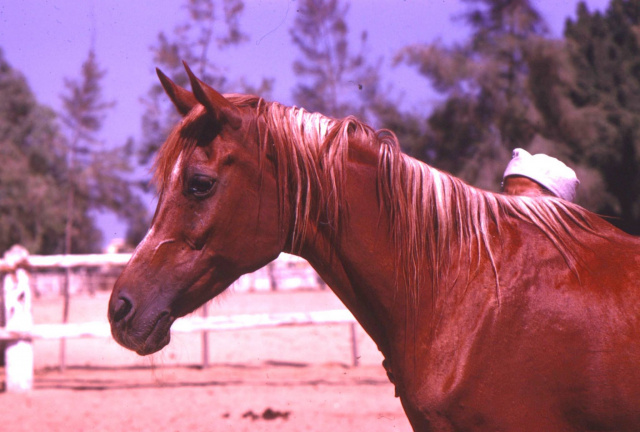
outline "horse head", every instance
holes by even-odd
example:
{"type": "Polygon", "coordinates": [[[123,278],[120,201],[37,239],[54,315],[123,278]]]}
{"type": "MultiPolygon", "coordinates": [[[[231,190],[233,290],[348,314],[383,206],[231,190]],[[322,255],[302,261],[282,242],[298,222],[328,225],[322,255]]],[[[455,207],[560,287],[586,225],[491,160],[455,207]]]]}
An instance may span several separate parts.
{"type": "Polygon", "coordinates": [[[277,257],[284,247],[287,237],[274,171],[274,164],[260,153],[258,125],[253,107],[236,105],[198,79],[184,64],[191,82],[192,92],[178,86],[158,70],[161,83],[183,119],[163,145],[156,161],[156,177],[159,193],[158,205],[150,228],[116,283],[110,300],[108,314],[113,336],[120,344],[143,355],[158,351],[169,343],[169,330],[174,320],[191,312],[223,291],[242,274],[256,270],[277,257]]]}

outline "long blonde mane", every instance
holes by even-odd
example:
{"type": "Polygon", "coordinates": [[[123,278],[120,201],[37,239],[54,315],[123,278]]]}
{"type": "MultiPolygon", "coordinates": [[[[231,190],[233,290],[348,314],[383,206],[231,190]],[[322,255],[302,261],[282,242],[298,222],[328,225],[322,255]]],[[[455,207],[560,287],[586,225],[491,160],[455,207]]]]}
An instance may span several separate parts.
{"type": "Polygon", "coordinates": [[[268,146],[273,145],[279,169],[278,176],[282,191],[294,196],[297,210],[294,233],[294,244],[305,237],[308,225],[325,218],[322,222],[338,233],[346,205],[344,197],[349,140],[371,146],[379,152],[378,185],[381,206],[389,211],[400,277],[412,288],[408,290],[416,302],[418,287],[423,285],[427,273],[431,275],[430,286],[439,286],[439,276],[457,260],[464,258],[470,263],[480,263],[483,252],[489,258],[495,274],[497,300],[500,301],[498,275],[489,231],[491,226],[498,228],[509,218],[530,222],[541,230],[561,253],[570,268],[576,273],[577,258],[573,251],[575,240],[571,233],[576,226],[593,233],[583,209],[561,199],[551,198],[508,197],[471,187],[460,180],[401,153],[397,138],[389,130],[376,131],[352,117],[337,120],[296,108],[286,107],[276,103],[261,103],[256,114],[266,120],[263,135],[264,152],[269,151],[268,146]],[[477,257],[454,256],[451,251],[463,252],[477,250],[477,257]],[[429,263],[429,271],[424,271],[424,263],[429,263]]]}
{"type": "MultiPolygon", "coordinates": [[[[386,130],[377,131],[352,117],[334,119],[296,107],[288,107],[253,96],[226,95],[237,106],[254,110],[260,138],[261,159],[274,158],[280,193],[282,214],[286,205],[294,207],[293,249],[299,248],[311,225],[321,223],[330,228],[336,238],[345,216],[345,189],[349,145],[350,141],[370,146],[379,153],[378,186],[381,207],[389,212],[400,277],[413,289],[414,299],[428,272],[431,276],[430,286],[437,287],[439,274],[462,256],[455,255],[450,251],[477,251],[477,257],[466,257],[467,261],[479,263],[483,253],[490,259],[496,278],[496,293],[499,302],[499,282],[490,233],[491,226],[498,230],[502,223],[513,218],[531,223],[540,229],[558,249],[571,268],[575,270],[577,259],[571,248],[575,241],[570,231],[577,226],[592,232],[585,210],[560,199],[546,198],[507,197],[471,187],[460,180],[403,154],[394,133],[386,130]],[[428,262],[429,272],[421,271],[428,262]],[[285,203],[283,197],[290,197],[291,203],[285,203]]],[[[198,136],[204,132],[199,121],[205,111],[194,109],[161,148],[156,164],[156,180],[161,190],[180,152],[194,146],[198,136]]]]}
{"type": "MultiPolygon", "coordinates": [[[[381,143],[379,166],[379,188],[382,192],[383,200],[389,208],[394,239],[403,277],[409,285],[421,286],[427,276],[419,271],[425,262],[429,263],[432,289],[438,289],[440,276],[457,262],[467,262],[471,272],[474,262],[480,264],[484,253],[489,260],[495,275],[497,301],[500,302],[500,283],[492,245],[491,230],[500,237],[500,228],[504,223],[515,220],[528,222],[536,226],[553,244],[564,258],[568,266],[577,274],[577,257],[574,252],[576,240],[572,234],[576,227],[594,233],[584,210],[566,201],[551,197],[516,197],[493,193],[469,186],[459,179],[435,169],[400,152],[396,138],[392,137],[381,143]],[[463,256],[465,250],[469,255],[475,249],[477,256],[463,256]]],[[[414,302],[418,294],[413,290],[414,302]]]]}

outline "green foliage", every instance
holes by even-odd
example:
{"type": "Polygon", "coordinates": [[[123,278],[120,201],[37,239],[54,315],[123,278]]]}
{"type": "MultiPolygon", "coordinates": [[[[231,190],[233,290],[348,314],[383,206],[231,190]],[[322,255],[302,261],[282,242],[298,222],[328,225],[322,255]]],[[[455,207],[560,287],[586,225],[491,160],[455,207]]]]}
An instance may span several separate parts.
{"type": "Polygon", "coordinates": [[[0,159],[6,163],[0,164],[0,252],[16,244],[21,244],[34,254],[98,252],[100,248],[101,234],[95,223],[93,211],[107,208],[126,218],[133,228],[145,220],[146,211],[125,175],[132,170],[128,162],[130,146],[108,149],[97,138],[107,112],[114,103],[102,101],[100,82],[106,73],[98,67],[94,52],[90,53],[83,65],[80,79],[65,79],[64,111],[59,118],[48,108],[38,105],[23,76],[8,65],[0,49],[0,159]],[[65,135],[58,125],[58,119],[62,124],[65,135]]]}
{"type": "Polygon", "coordinates": [[[574,113],[571,119],[573,133],[566,138],[575,149],[581,163],[599,172],[608,193],[613,198],[600,203],[595,210],[619,218],[618,224],[627,231],[640,235],[640,0],[612,0],[605,14],[589,12],[584,4],[579,5],[576,21],[568,20],[566,27],[567,53],[575,72],[574,78],[566,87],[566,93],[574,113]]]}
{"type": "Polygon", "coordinates": [[[64,199],[60,187],[67,166],[62,152],[62,139],[55,122],[55,114],[48,108],[38,105],[23,76],[11,67],[0,49],[0,158],[3,162],[0,166],[0,253],[15,244],[23,244],[31,253],[48,253],[61,252],[65,220],[64,208],[59,205],[64,199]]]}
{"type": "MultiPolygon", "coordinates": [[[[130,164],[131,150],[131,142],[122,146],[106,145],[99,138],[99,133],[109,110],[114,106],[114,102],[103,100],[101,82],[107,72],[99,67],[95,53],[91,50],[81,69],[80,79],[65,79],[66,94],[62,95],[63,105],[63,112],[61,116],[68,138],[66,147],[67,169],[65,186],[67,211],[67,219],[65,247],[66,252],[94,252],[99,249],[101,234],[96,226],[90,211],[108,209],[125,218],[131,226],[137,226],[146,220],[147,213],[139,197],[135,192],[134,185],[126,176],[133,171],[130,164]]],[[[137,244],[141,237],[137,234],[128,239],[133,244],[137,244]]]]}
{"type": "Polygon", "coordinates": [[[435,108],[428,119],[428,130],[422,142],[424,149],[413,154],[430,156],[427,162],[461,177],[471,183],[484,188],[497,190],[505,166],[514,147],[530,147],[539,134],[537,124],[538,116],[528,86],[530,63],[530,44],[541,38],[546,30],[543,20],[528,0],[466,0],[470,7],[463,18],[473,31],[468,43],[447,47],[438,42],[426,45],[418,44],[406,47],[396,56],[396,61],[417,67],[420,73],[430,80],[434,88],[446,96],[444,102],[435,108]]]}
{"type": "Polygon", "coordinates": [[[512,148],[521,147],[533,153],[543,152],[564,160],[575,169],[581,182],[577,201],[594,211],[615,217],[614,222],[629,232],[640,233],[640,53],[640,0],[613,0],[605,14],[589,12],[584,4],[579,4],[576,21],[567,21],[564,42],[546,38],[544,22],[529,0],[466,0],[472,6],[463,18],[473,31],[467,43],[446,47],[439,43],[407,46],[399,54],[395,60],[416,67],[446,99],[429,115],[427,131],[416,134],[408,150],[414,155],[475,185],[496,191],[512,148]]]}

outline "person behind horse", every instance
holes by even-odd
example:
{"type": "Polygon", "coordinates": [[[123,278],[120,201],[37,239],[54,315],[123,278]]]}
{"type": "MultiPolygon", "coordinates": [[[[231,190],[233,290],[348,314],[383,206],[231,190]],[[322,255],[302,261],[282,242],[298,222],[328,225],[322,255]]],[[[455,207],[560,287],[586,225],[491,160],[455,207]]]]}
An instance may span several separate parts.
{"type": "Polygon", "coordinates": [[[513,151],[512,159],[509,163],[503,175],[502,187],[505,194],[538,197],[536,196],[548,195],[558,197],[571,202],[575,199],[576,191],[579,181],[574,171],[561,161],[545,154],[538,154],[532,155],[523,149],[518,148],[513,151]]]}

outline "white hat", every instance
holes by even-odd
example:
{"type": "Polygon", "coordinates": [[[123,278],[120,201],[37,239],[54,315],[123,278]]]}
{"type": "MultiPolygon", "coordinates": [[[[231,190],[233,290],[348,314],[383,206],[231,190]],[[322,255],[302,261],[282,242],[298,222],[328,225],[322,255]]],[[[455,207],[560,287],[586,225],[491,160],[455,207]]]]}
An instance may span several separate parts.
{"type": "Polygon", "coordinates": [[[538,183],[548,189],[555,195],[569,201],[573,201],[579,181],[574,171],[558,159],[549,156],[544,154],[538,154],[532,155],[523,149],[518,148],[513,151],[512,159],[509,163],[504,173],[503,178],[513,175],[518,175],[526,177],[538,183]]]}

